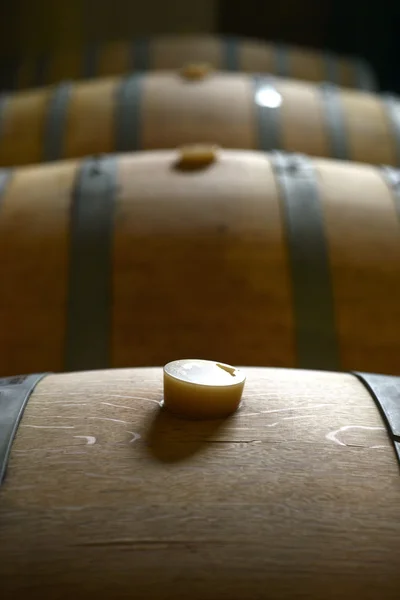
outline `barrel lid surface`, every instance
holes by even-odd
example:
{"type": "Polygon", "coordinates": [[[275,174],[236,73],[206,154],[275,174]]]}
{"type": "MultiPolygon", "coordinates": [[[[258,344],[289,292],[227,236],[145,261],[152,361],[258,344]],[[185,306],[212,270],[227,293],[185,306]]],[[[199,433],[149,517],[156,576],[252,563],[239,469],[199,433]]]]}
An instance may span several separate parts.
{"type": "Polygon", "coordinates": [[[186,422],[162,411],[162,369],[145,368],[50,375],[44,378],[29,399],[13,448],[8,475],[0,494],[0,575],[4,597],[23,598],[30,588],[46,598],[126,598],[130,597],[163,599],[189,596],[195,600],[291,599],[296,598],[354,600],[355,596],[370,600],[398,597],[400,493],[399,472],[389,435],[368,389],[352,374],[246,367],[247,381],[242,408],[228,420],[213,422],[186,422]]]}

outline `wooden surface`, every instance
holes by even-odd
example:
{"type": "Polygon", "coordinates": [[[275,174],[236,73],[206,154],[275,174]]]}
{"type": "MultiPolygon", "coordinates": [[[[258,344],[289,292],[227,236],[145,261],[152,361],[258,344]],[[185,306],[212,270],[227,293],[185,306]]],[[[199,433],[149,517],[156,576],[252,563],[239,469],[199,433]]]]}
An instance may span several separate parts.
{"type": "Polygon", "coordinates": [[[377,408],[361,383],[353,375],[249,368],[242,408],[227,421],[190,422],[171,417],[159,408],[162,392],[162,369],[140,369],[47,376],[37,387],[24,414],[13,448],[6,481],[0,490],[0,575],[3,598],[18,600],[27,596],[58,600],[111,598],[221,600],[263,599],[288,600],[307,598],[311,600],[397,599],[400,580],[400,558],[398,550],[400,511],[399,465],[377,408]]]}
{"type": "MultiPolygon", "coordinates": [[[[160,365],[174,359],[192,356],[238,364],[291,367],[298,365],[296,351],[294,301],[282,200],[268,155],[249,151],[220,151],[214,164],[197,171],[187,172],[176,169],[178,153],[173,150],[120,155],[112,248],[112,292],[111,367],[160,365]]],[[[399,221],[391,193],[377,167],[316,159],[315,163],[329,257],[340,368],[399,374],[400,338],[400,248],[399,221]]],[[[0,280],[4,282],[0,299],[0,374],[4,376],[26,372],[63,370],[69,269],[71,201],[78,163],[70,161],[17,169],[4,194],[0,211],[0,280]]]]}
{"type": "MultiPolygon", "coordinates": [[[[256,106],[253,76],[243,74],[212,73],[203,80],[189,81],[177,72],[159,72],[145,75],[140,86],[139,109],[132,105],[131,121],[125,130],[131,131],[130,147],[117,148],[116,123],[120,109],[116,104],[121,79],[115,78],[101,79],[75,84],[69,102],[59,158],[81,157],[87,154],[125,150],[170,148],[189,143],[216,143],[227,148],[261,148],[259,118],[260,108],[256,106]]],[[[295,80],[279,79],[276,83],[276,92],[282,103],[279,109],[280,149],[324,157],[332,153],[325,110],[320,87],[295,80]]],[[[44,160],[44,145],[45,119],[54,87],[10,94],[4,105],[0,141],[0,165],[29,164],[44,160]]],[[[396,143],[386,110],[379,96],[350,90],[342,90],[341,97],[344,113],[345,140],[349,147],[349,158],[355,161],[393,165],[397,164],[396,143]]]]}
{"type": "MultiPolygon", "coordinates": [[[[177,69],[187,62],[206,62],[218,69],[226,69],[223,38],[204,34],[202,35],[183,35],[177,36],[165,35],[149,38],[149,69],[177,69]]],[[[119,75],[141,67],[137,64],[138,58],[134,50],[134,39],[130,41],[117,41],[105,43],[98,47],[95,76],[119,75]]],[[[90,51],[90,45],[70,50],[60,50],[44,56],[47,64],[42,83],[54,83],[67,79],[84,78],[84,58],[86,53],[90,51]]],[[[258,40],[237,38],[238,47],[237,51],[238,59],[237,69],[241,71],[276,73],[276,45],[258,40]]],[[[312,81],[324,81],[327,77],[326,66],[322,52],[300,47],[288,46],[288,68],[290,77],[312,81]]],[[[35,69],[39,60],[43,60],[43,55],[22,59],[18,64],[16,76],[16,87],[22,88],[35,86],[35,69]]],[[[348,87],[358,87],[354,60],[336,55],[338,79],[335,83],[348,87]]]]}

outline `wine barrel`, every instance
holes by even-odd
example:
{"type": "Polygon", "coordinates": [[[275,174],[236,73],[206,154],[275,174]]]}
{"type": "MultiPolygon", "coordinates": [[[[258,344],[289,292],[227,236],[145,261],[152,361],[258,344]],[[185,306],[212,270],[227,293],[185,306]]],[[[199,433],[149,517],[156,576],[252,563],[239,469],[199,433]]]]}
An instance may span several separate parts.
{"type": "MultiPolygon", "coordinates": [[[[17,409],[26,405],[11,451],[7,471],[0,489],[0,574],[3,597],[19,600],[30,594],[43,598],[99,600],[105,598],[192,598],[196,600],[253,600],[307,598],[311,600],[397,599],[399,582],[398,526],[400,519],[399,465],[394,447],[400,457],[400,378],[379,375],[248,368],[242,405],[231,419],[212,421],[186,421],[170,415],[158,405],[162,399],[162,369],[144,368],[38,376],[0,381],[0,389],[14,409],[12,424],[18,423],[17,409]]],[[[5,421],[7,405],[0,404],[0,424],[5,421]]]]}
{"type": "Polygon", "coordinates": [[[123,152],[132,150],[169,148],[190,143],[216,143],[224,147],[268,150],[276,149],[371,163],[396,165],[400,160],[400,104],[395,98],[385,98],[363,92],[340,90],[331,86],[317,86],[301,82],[242,74],[212,73],[194,65],[179,72],[139,74],[123,79],[113,78],[76,84],[64,83],[59,86],[7,95],[3,96],[0,106],[0,164],[4,166],[77,157],[103,152],[123,152]]]}
{"type": "Polygon", "coordinates": [[[208,165],[193,165],[189,151],[159,151],[92,158],[2,171],[3,195],[0,206],[0,279],[3,283],[0,299],[0,367],[2,375],[41,371],[64,371],[163,364],[177,357],[222,355],[226,363],[330,369],[354,369],[398,374],[400,347],[400,173],[394,169],[284,155],[252,152],[214,150],[208,165]]]}
{"type": "Polygon", "coordinates": [[[305,48],[266,43],[260,40],[234,37],[218,37],[207,35],[184,35],[176,36],[166,35],[152,38],[137,38],[131,41],[117,41],[68,51],[62,50],[45,53],[35,57],[28,57],[17,60],[9,59],[3,63],[1,86],[5,89],[29,88],[58,82],[67,79],[87,79],[100,76],[120,75],[126,72],[169,69],[176,69],[186,62],[205,62],[218,69],[231,71],[264,72],[311,81],[329,81],[338,85],[368,90],[377,90],[376,79],[370,66],[363,59],[337,56],[324,52],[319,52],[305,48]]]}

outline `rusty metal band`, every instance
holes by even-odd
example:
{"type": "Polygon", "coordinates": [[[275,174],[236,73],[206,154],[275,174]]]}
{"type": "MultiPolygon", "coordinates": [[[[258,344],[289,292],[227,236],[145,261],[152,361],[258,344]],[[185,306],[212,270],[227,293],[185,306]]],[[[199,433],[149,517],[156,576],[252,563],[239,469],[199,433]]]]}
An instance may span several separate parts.
{"type": "Polygon", "coordinates": [[[324,83],[320,85],[320,90],[324,111],[325,119],[327,127],[331,150],[330,155],[334,158],[345,160],[350,159],[350,154],[348,144],[343,107],[341,102],[340,89],[331,83],[324,83]]]}
{"type": "Polygon", "coordinates": [[[68,106],[71,94],[73,84],[70,82],[64,82],[57,86],[50,100],[47,113],[44,127],[43,156],[43,161],[52,161],[61,159],[63,155],[64,136],[67,119],[68,106]]]}
{"type": "Polygon", "coordinates": [[[330,269],[328,245],[325,234],[322,210],[316,176],[311,160],[304,156],[274,152],[271,158],[281,197],[287,241],[293,294],[293,306],[295,321],[295,337],[297,366],[301,368],[336,370],[340,369],[340,359],[336,332],[335,313],[330,269]]]}
{"type": "Polygon", "coordinates": [[[0,380],[0,486],[4,480],[5,475],[13,441],[27,403],[36,386],[47,373],[26,375],[21,376],[2,378],[0,380]]]}
{"type": "Polygon", "coordinates": [[[121,84],[117,92],[115,111],[115,148],[117,152],[124,152],[141,149],[141,121],[140,117],[143,82],[143,74],[134,74],[124,79],[121,84]]]}
{"type": "Polygon", "coordinates": [[[64,367],[66,371],[100,369],[110,367],[110,347],[112,308],[112,253],[114,222],[114,210],[117,187],[117,157],[112,155],[98,158],[88,158],[82,162],[77,177],[73,194],[71,217],[70,250],[66,336],[64,356],[64,367]]]}
{"type": "Polygon", "coordinates": [[[383,418],[396,453],[397,457],[400,463],[400,377],[366,373],[362,372],[354,372],[354,374],[368,390],[372,396],[383,418]]]}

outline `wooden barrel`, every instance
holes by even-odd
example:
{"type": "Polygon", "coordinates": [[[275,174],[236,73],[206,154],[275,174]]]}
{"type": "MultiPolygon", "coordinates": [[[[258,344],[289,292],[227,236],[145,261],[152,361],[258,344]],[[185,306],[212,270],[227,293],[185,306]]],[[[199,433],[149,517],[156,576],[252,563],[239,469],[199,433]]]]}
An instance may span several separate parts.
{"type": "Polygon", "coordinates": [[[207,166],[191,170],[182,152],[157,151],[64,162],[1,172],[3,195],[0,205],[0,279],[3,283],[0,299],[0,367],[2,376],[25,372],[159,365],[180,356],[223,357],[227,363],[330,369],[355,369],[398,374],[400,350],[400,173],[392,169],[279,154],[270,155],[248,151],[217,151],[207,166]]]}
{"type": "Polygon", "coordinates": [[[121,41],[89,46],[68,51],[64,50],[45,53],[35,57],[28,57],[17,60],[9,59],[3,63],[1,84],[4,89],[25,88],[60,82],[65,79],[86,79],[102,76],[118,75],[132,71],[145,71],[151,69],[177,69],[187,62],[205,62],[219,69],[231,71],[264,72],[311,81],[328,81],[342,86],[374,91],[377,87],[374,75],[369,65],[361,59],[337,56],[324,52],[319,52],[305,48],[266,43],[260,40],[232,37],[218,37],[207,35],[184,35],[176,36],[166,35],[153,38],[137,38],[131,41],[121,41]]]}
{"type": "MultiPolygon", "coordinates": [[[[399,586],[399,553],[400,489],[399,466],[393,446],[400,457],[400,377],[256,368],[248,368],[242,406],[232,418],[220,421],[185,421],[169,415],[158,405],[162,399],[162,369],[147,368],[16,378],[0,383],[14,409],[27,404],[12,447],[6,475],[0,488],[0,573],[3,598],[23,599],[33,592],[34,597],[57,600],[114,598],[220,600],[307,598],[311,600],[397,599],[399,586]]],[[[5,405],[0,404],[0,424],[5,424],[5,405]]]]}
{"type": "Polygon", "coordinates": [[[331,86],[318,86],[296,81],[242,74],[212,73],[199,67],[188,68],[181,72],[163,72],[134,75],[124,79],[111,78],[76,84],[64,83],[59,86],[5,95],[0,103],[0,165],[24,164],[83,156],[93,153],[168,148],[190,143],[211,142],[225,147],[268,150],[276,149],[371,163],[396,165],[400,160],[400,104],[396,99],[350,90],[340,90],[331,86]]]}

